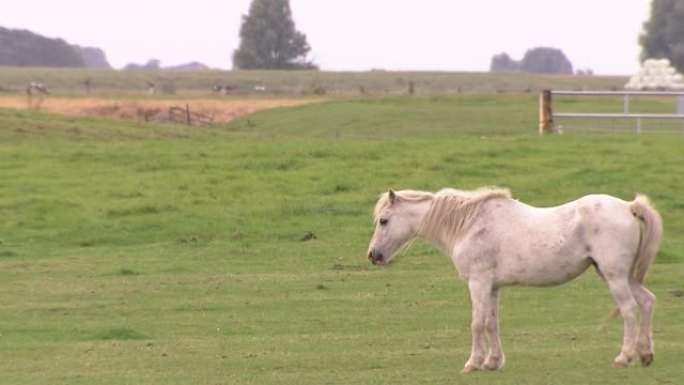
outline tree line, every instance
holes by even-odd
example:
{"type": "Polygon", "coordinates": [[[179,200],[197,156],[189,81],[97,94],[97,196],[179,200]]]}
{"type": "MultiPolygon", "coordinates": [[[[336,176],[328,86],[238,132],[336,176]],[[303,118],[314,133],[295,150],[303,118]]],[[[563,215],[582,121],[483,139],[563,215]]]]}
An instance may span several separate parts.
{"type": "MultiPolygon", "coordinates": [[[[240,45],[232,53],[234,69],[318,69],[317,65],[308,56],[311,50],[305,34],[297,29],[294,22],[289,0],[252,0],[248,14],[243,16],[240,32],[240,45]]],[[[0,66],[32,66],[110,68],[103,51],[96,48],[73,46],[61,39],[51,39],[23,30],[11,30],[0,26],[0,66]]],[[[644,24],[644,31],[638,38],[642,48],[640,60],[667,58],[680,72],[684,72],[684,0],[653,0],[651,4],[650,17],[644,24]]],[[[520,61],[513,60],[507,53],[496,54],[491,61],[490,71],[515,71],[568,74],[573,73],[572,63],[558,48],[538,47],[529,50],[520,61]]],[[[146,65],[131,65],[129,69],[159,69],[158,63],[151,61],[146,65]]]]}
{"type": "Polygon", "coordinates": [[[17,30],[0,27],[0,66],[33,67],[68,67],[111,68],[102,50],[98,48],[71,45],[62,39],[51,39],[26,30],[17,30]]]}

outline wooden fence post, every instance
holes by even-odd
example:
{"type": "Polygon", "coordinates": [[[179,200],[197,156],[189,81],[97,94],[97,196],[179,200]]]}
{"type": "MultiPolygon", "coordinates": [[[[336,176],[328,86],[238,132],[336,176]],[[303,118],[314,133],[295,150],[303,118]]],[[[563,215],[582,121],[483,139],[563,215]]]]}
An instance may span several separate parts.
{"type": "Polygon", "coordinates": [[[551,131],[553,123],[552,104],[552,94],[550,90],[544,90],[540,93],[539,112],[539,134],[542,135],[549,133],[551,131]]]}
{"type": "Polygon", "coordinates": [[[186,104],[187,123],[188,126],[191,126],[191,116],[190,111],[189,104],[186,104]]]}

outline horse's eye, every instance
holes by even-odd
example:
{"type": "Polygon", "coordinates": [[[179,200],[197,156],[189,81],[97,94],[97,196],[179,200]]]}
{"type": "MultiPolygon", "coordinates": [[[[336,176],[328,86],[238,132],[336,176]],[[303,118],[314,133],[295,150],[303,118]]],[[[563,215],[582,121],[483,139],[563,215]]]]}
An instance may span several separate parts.
{"type": "Polygon", "coordinates": [[[383,226],[387,224],[388,223],[388,219],[384,218],[381,218],[379,221],[380,225],[384,225],[383,226]]]}

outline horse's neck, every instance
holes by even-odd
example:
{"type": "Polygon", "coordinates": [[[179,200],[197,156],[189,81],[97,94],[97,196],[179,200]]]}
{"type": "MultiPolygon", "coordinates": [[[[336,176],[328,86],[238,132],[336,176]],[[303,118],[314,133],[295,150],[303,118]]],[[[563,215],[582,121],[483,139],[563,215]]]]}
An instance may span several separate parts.
{"type": "Polygon", "coordinates": [[[451,253],[452,243],[445,233],[437,234],[426,234],[420,231],[420,227],[417,236],[417,237],[426,241],[431,244],[438,249],[443,251],[444,253],[448,255],[451,253]]]}
{"type": "Polygon", "coordinates": [[[427,204],[423,209],[420,214],[417,226],[416,236],[428,242],[437,248],[448,254],[450,253],[451,243],[447,236],[447,232],[441,231],[438,232],[432,231],[424,231],[429,228],[431,224],[427,222],[435,219],[433,218],[429,218],[429,213],[432,205],[427,204]]]}
{"type": "Polygon", "coordinates": [[[441,206],[430,206],[424,213],[419,227],[418,236],[429,242],[449,255],[454,245],[463,234],[468,231],[474,216],[482,204],[478,203],[474,206],[464,209],[463,206],[468,203],[467,200],[450,200],[437,203],[441,206]]]}

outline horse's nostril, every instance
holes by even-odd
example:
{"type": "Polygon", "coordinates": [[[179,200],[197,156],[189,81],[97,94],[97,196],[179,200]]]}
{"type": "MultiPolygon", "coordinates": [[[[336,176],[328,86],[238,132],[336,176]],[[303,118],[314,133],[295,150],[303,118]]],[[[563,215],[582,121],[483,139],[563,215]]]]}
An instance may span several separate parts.
{"type": "Polygon", "coordinates": [[[368,255],[368,259],[369,259],[371,263],[376,264],[382,263],[383,261],[383,257],[382,253],[370,251],[368,255]]]}

